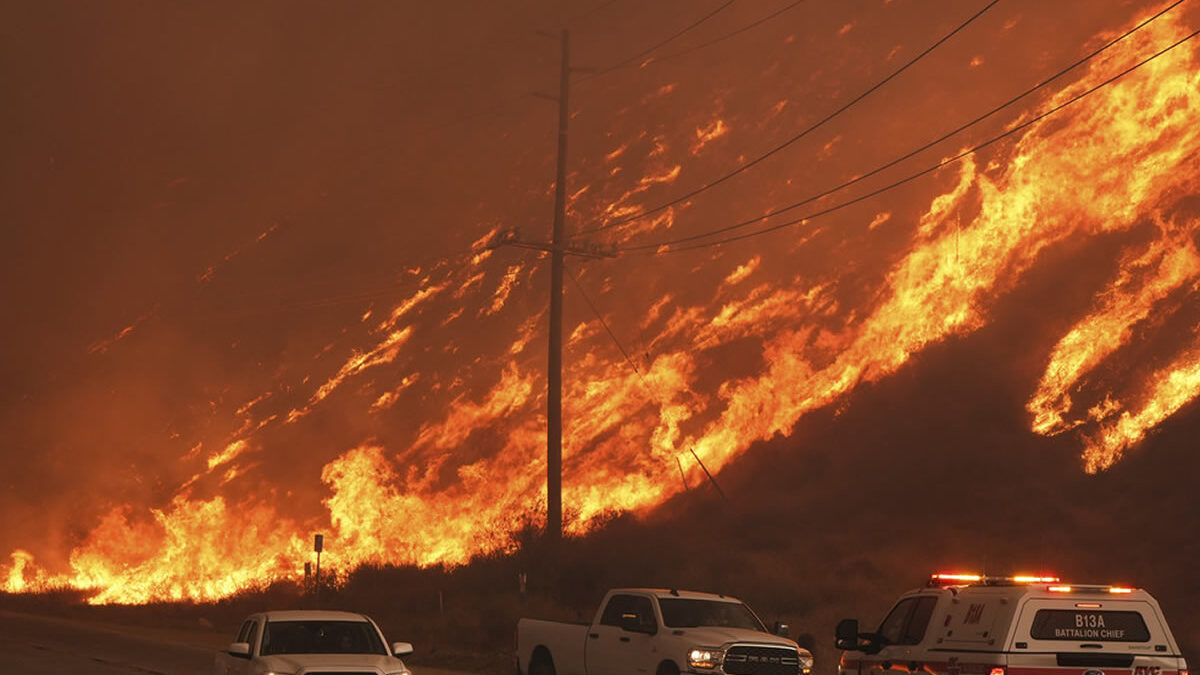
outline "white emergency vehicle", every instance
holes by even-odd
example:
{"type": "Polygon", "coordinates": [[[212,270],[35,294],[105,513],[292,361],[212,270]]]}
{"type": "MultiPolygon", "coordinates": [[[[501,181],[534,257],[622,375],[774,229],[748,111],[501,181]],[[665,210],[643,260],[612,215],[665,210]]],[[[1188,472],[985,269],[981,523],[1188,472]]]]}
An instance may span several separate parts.
{"type": "Polygon", "coordinates": [[[1188,667],[1155,599],[1144,590],[1119,586],[1065,584],[1055,577],[1035,576],[993,577],[974,574],[933,574],[927,586],[904,594],[874,632],[859,632],[857,619],[842,620],[836,630],[836,646],[844,651],[839,666],[839,675],[879,675],[887,671],[923,672],[933,675],[1188,675],[1188,667]]]}

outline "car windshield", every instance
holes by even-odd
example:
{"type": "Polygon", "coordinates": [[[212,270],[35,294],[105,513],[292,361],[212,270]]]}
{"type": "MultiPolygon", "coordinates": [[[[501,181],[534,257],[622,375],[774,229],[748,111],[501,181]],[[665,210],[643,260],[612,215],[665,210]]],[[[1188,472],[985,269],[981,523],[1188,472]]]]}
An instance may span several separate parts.
{"type": "Polygon", "coordinates": [[[661,598],[660,603],[664,624],[669,627],[678,628],[706,626],[742,628],[759,631],[765,630],[762,624],[746,605],[736,602],[678,598],[661,598]]]}
{"type": "Polygon", "coordinates": [[[388,654],[378,633],[372,624],[364,621],[307,620],[303,621],[270,621],[266,623],[263,635],[261,655],[286,654],[388,654]]]}

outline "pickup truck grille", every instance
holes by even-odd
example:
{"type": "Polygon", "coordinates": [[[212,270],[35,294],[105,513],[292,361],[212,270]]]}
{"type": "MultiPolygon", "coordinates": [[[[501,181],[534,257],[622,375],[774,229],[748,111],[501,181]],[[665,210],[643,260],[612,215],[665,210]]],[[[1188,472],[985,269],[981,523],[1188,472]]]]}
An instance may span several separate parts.
{"type": "Polygon", "coordinates": [[[736,645],[729,648],[724,656],[723,669],[728,675],[798,675],[800,668],[799,653],[793,649],[778,647],[736,645]]]}

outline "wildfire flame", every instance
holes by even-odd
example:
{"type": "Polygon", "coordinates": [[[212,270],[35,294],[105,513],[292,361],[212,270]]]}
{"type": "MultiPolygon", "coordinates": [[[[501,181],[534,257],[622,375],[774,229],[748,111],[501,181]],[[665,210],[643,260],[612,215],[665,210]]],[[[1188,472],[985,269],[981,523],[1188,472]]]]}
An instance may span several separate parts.
{"type": "MultiPolygon", "coordinates": [[[[1186,215],[1186,200],[1200,191],[1200,73],[1190,42],[1028,130],[988,162],[972,156],[936,178],[943,187],[924,199],[909,233],[866,301],[848,302],[838,279],[766,278],[772,252],[747,247],[700,262],[722,268],[708,296],[693,301],[675,292],[645,299],[627,334],[628,356],[609,343],[606,328],[613,315],[580,318],[571,330],[564,392],[564,494],[570,532],[583,533],[603,514],[652,507],[705,479],[693,453],[714,473],[759,441],[791,433],[801,417],[895,372],[923,349],[986,326],[997,300],[1018,286],[1049,249],[1069,241],[1120,233],[1133,234],[1086,314],[1069,318],[1027,403],[1035,434],[1079,433],[1085,471],[1106,470],[1164,420],[1200,395],[1200,330],[1193,330],[1153,367],[1119,378],[1100,367],[1137,341],[1151,339],[1200,287],[1200,256],[1194,243],[1200,218],[1186,215]],[[719,350],[749,343],[758,346],[756,363],[707,387],[719,350]]],[[[311,373],[279,380],[236,407],[234,431],[181,459],[194,474],[165,505],[145,511],[128,504],[111,508],[70,555],[69,570],[52,574],[21,549],[0,577],[9,593],[56,585],[97,590],[93,603],[134,603],[157,599],[215,599],[252,585],[299,576],[309,555],[309,532],[326,532],[328,565],[343,570],[368,562],[455,564],[499,547],[545,499],[544,361],[538,349],[545,318],[542,308],[522,306],[521,294],[535,294],[543,260],[480,247],[498,236],[494,228],[461,261],[413,272],[418,288],[386,310],[362,312],[355,345],[319,351],[311,373]],[[256,493],[235,500],[219,494],[220,487],[262,477],[264,449],[335,402],[358,405],[363,418],[407,421],[407,437],[377,428],[320,466],[321,512],[307,517],[291,516],[291,493],[256,493]],[[473,335],[499,325],[507,320],[508,332],[492,334],[493,353],[476,353],[459,340],[444,340],[448,326],[473,335]],[[421,360],[436,352],[460,356],[453,371],[423,370],[421,360]],[[478,308],[470,312],[440,310],[437,301],[453,294],[478,308]]],[[[648,196],[681,179],[691,153],[714,154],[721,144],[706,146],[739,123],[717,118],[686,128],[678,140],[652,134],[611,145],[595,175],[633,174],[618,187],[575,191],[571,209],[601,223],[639,212],[648,196]]],[[[1092,64],[1082,77],[1041,104],[1063,102],[1188,32],[1181,22],[1166,16],[1092,64]]],[[[686,204],[608,231],[615,242],[629,242],[679,226],[694,208],[686,204]]],[[[866,215],[868,236],[892,236],[904,226],[904,210],[889,208],[866,215]]],[[[580,269],[581,284],[600,294],[618,287],[621,271],[598,264],[580,269]]],[[[780,251],[813,247],[814,225],[800,225],[780,251]]],[[[837,35],[848,41],[859,32],[846,23],[837,35]]],[[[671,84],[656,91],[655,98],[679,95],[671,84]]]]}

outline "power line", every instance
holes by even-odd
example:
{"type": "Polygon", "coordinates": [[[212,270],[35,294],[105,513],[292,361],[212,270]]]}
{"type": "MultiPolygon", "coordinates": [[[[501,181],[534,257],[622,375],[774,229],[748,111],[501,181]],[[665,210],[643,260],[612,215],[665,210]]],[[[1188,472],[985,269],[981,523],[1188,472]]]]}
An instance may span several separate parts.
{"type": "MultiPolygon", "coordinates": [[[[1160,51],[1064,102],[982,143],[913,174],[860,196],[798,218],[750,232],[714,241],[660,250],[659,253],[671,253],[717,246],[765,234],[835,212],[906,184],[990,146],[1054,114],[1158,58],[1200,34],[1197,30],[1160,51]]],[[[651,248],[662,249],[665,244],[648,244],[617,249],[621,252],[643,251],[651,248]]]]}
{"type": "MultiPolygon", "coordinates": [[[[583,287],[578,278],[570,268],[566,268],[575,286],[606,332],[640,380],[643,386],[660,407],[664,406],[663,399],[648,382],[643,374],[615,334],[611,329],[583,287]]],[[[728,499],[715,478],[695,451],[694,447],[689,447],[690,452],[723,501],[728,499]]],[[[676,457],[682,477],[683,468],[676,457]]],[[[684,480],[685,489],[687,487],[686,480],[684,480]]]]}
{"type": "MultiPolygon", "coordinates": [[[[514,114],[514,109],[504,109],[518,101],[529,98],[534,92],[523,92],[506,96],[488,105],[423,126],[416,134],[421,137],[425,137],[432,133],[485,117],[491,117],[495,120],[501,120],[514,114]]],[[[680,31],[631,57],[609,67],[591,72],[573,80],[574,84],[584,84],[596,77],[618,70],[643,57],[667,45],[696,28],[732,4],[735,0],[727,0],[726,2],[680,31]]],[[[672,60],[719,43],[737,36],[773,19],[794,8],[807,0],[794,0],[793,2],[747,25],[708,41],[655,60],[650,64],[672,60]]],[[[617,0],[608,0],[595,8],[585,11],[574,20],[581,19],[614,4],[617,0]]]]}
{"type": "Polygon", "coordinates": [[[595,227],[579,231],[577,235],[592,234],[625,224],[666,209],[722,184],[784,150],[816,130],[897,77],[965,28],[997,4],[1001,0],[991,0],[988,4],[905,64],[842,106],[787,140],[748,162],[718,178],[673,199],[658,205],[595,227]]]}
{"type": "MultiPolygon", "coordinates": [[[[769,14],[735,30],[707,41],[668,55],[648,61],[643,65],[652,66],[658,63],[667,62],[700,50],[723,42],[755,28],[780,16],[808,0],[795,0],[789,4],[774,11],[769,14]]],[[[588,75],[577,81],[582,84],[593,78],[620,69],[639,57],[634,56],[623,62],[588,75]]],[[[643,56],[669,43],[673,38],[659,43],[656,47],[646,50],[643,56]]],[[[694,28],[712,15],[710,15],[691,25],[688,30],[694,28]]],[[[723,10],[726,5],[719,7],[717,11],[723,10]]],[[[686,30],[674,36],[681,36],[686,30]]]]}
{"type": "Polygon", "coordinates": [[[1128,31],[1035,85],[984,113],[946,133],[896,158],[865,173],[796,202],[770,210],[762,215],[701,233],[658,242],[653,245],[645,245],[644,248],[655,248],[674,245],[707,238],[727,232],[743,228],[814,202],[859,183],[925,151],[938,144],[985,120],[1058,79],[1116,45],[1186,0],[1177,0],[1128,31]]]}
{"type": "MultiPolygon", "coordinates": [[[[488,106],[477,108],[421,128],[417,135],[424,137],[433,132],[442,130],[485,117],[492,117],[497,120],[513,115],[514,110],[505,108],[516,102],[537,94],[533,92],[523,92],[506,96],[488,106]]],[[[624,67],[637,60],[667,45],[698,27],[731,5],[737,0],[726,0],[723,4],[669,37],[611,66],[590,72],[574,80],[573,84],[583,84],[592,79],[624,67]]],[[[736,31],[698,46],[677,53],[664,58],[674,58],[720,42],[756,26],[780,14],[803,1],[799,0],[787,7],[736,31]]],[[[583,18],[616,2],[618,0],[610,0],[582,14],[575,19],[583,18]]]]}
{"type": "Polygon", "coordinates": [[[584,77],[580,81],[594,78],[624,67],[654,52],[695,29],[732,5],[737,0],[725,0],[722,4],[676,33],[657,43],[615,64],[584,77]]]}
{"type": "Polygon", "coordinates": [[[647,381],[639,368],[605,320],[594,303],[586,292],[574,271],[567,267],[566,269],[577,289],[610,338],[619,350],[626,361],[638,376],[644,386],[655,398],[659,398],[647,381]]]}
{"type": "Polygon", "coordinates": [[[668,61],[714,45],[737,36],[772,20],[807,1],[808,0],[795,0],[789,4],[753,22],[731,32],[708,41],[662,57],[657,61],[668,61]]]}

